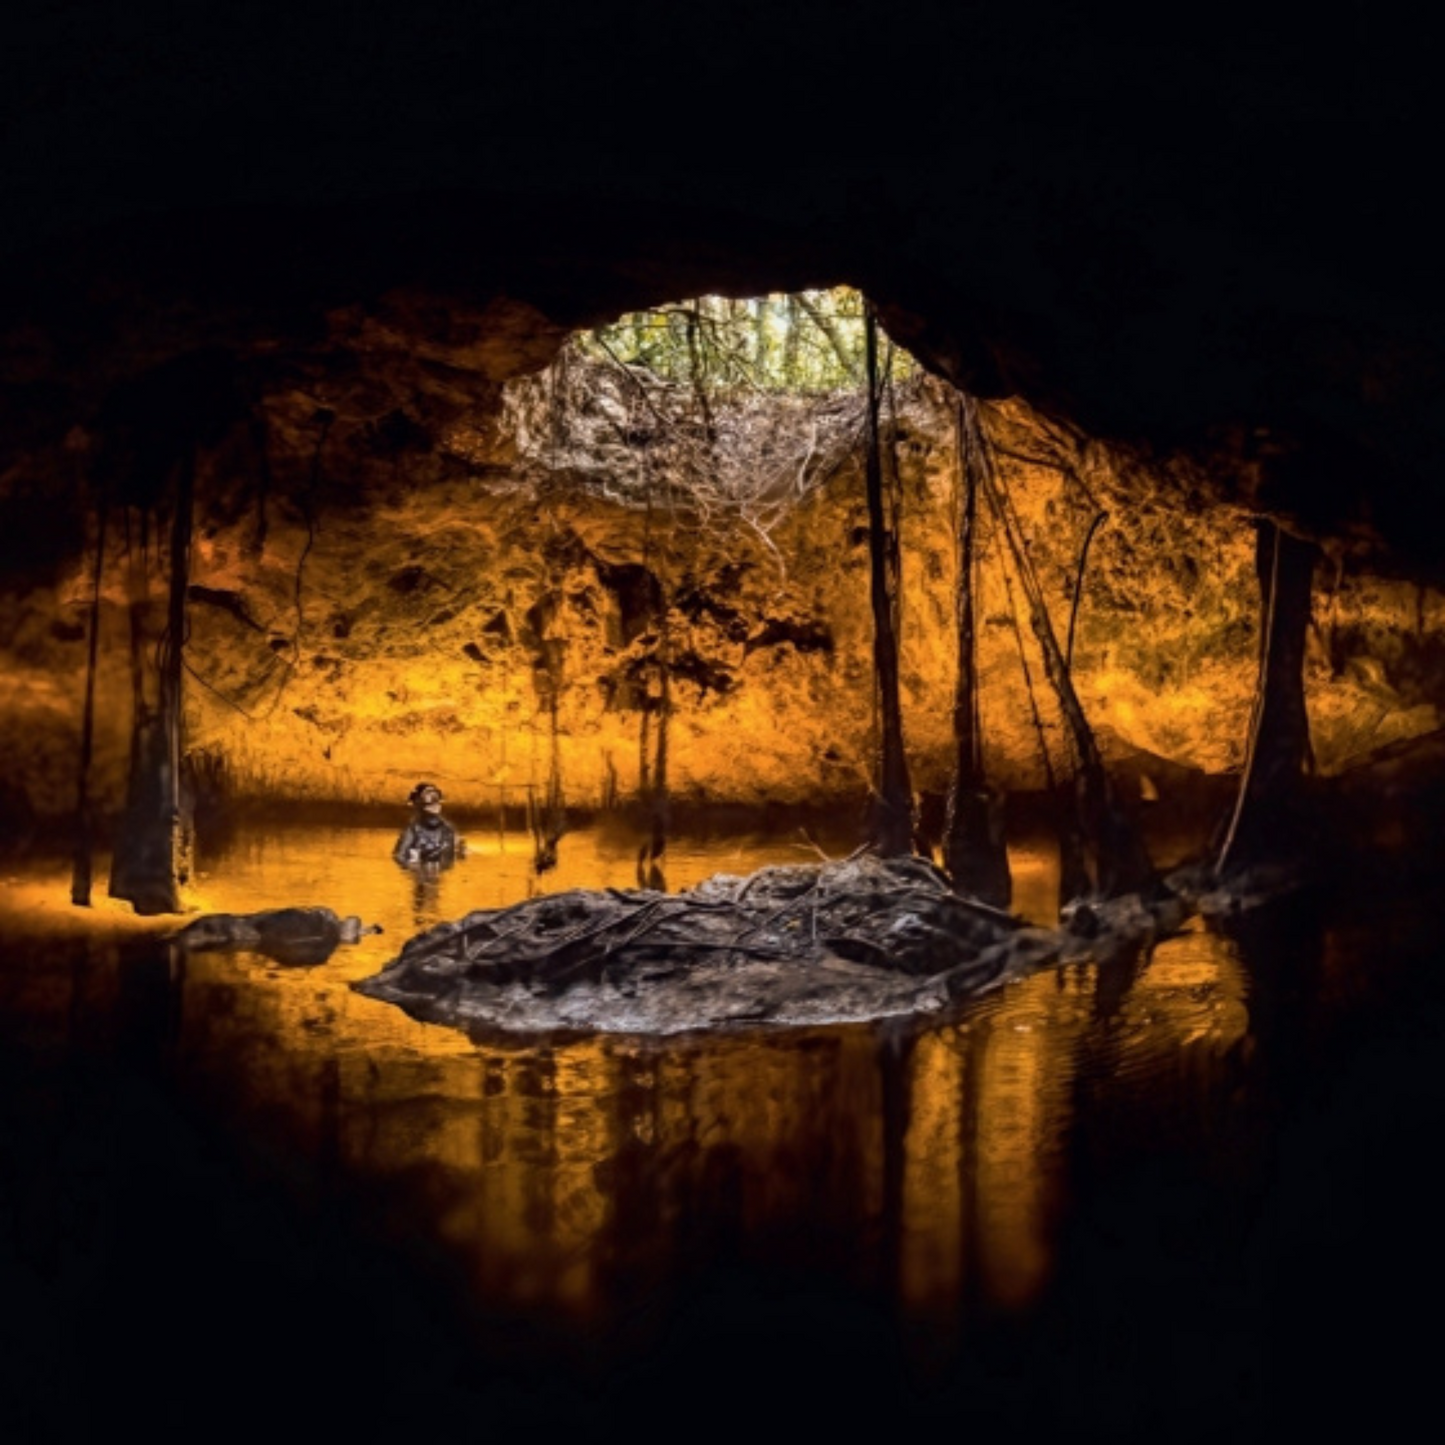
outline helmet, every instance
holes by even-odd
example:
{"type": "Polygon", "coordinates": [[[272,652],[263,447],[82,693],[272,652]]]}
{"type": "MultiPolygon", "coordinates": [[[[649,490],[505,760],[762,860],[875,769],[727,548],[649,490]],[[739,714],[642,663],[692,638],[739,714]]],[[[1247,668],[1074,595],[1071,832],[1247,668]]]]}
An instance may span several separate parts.
{"type": "Polygon", "coordinates": [[[407,801],[413,806],[424,806],[430,803],[438,803],[443,801],[443,794],[438,786],[428,781],[418,782],[409,795],[407,801]]]}

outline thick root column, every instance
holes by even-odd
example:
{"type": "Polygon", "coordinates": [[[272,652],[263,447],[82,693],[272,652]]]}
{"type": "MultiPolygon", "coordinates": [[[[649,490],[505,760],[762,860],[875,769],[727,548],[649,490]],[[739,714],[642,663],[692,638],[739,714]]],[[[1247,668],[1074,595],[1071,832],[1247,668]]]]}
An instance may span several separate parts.
{"type": "Polygon", "coordinates": [[[1245,768],[1236,805],[1219,848],[1216,867],[1221,874],[1297,848],[1305,825],[1306,781],[1313,759],[1304,691],[1304,664],[1317,546],[1281,531],[1272,521],[1259,523],[1256,558],[1263,614],[1259,675],[1245,768]]]}

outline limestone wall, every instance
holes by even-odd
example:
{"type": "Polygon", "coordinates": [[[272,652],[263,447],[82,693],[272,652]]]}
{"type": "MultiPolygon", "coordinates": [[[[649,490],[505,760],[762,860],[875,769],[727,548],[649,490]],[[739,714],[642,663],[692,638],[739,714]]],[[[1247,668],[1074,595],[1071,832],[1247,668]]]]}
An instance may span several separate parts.
{"type": "MultiPolygon", "coordinates": [[[[866,513],[856,451],[760,528],[662,491],[649,499],[607,484],[606,456],[549,470],[519,442],[518,413],[496,387],[407,407],[395,382],[391,410],[318,413],[313,388],[277,385],[264,398],[269,487],[258,495],[255,457],[237,440],[202,456],[189,605],[187,730],[199,788],[217,799],[399,804],[419,776],[441,781],[454,806],[488,808],[545,787],[555,757],[569,803],[593,808],[633,794],[658,742],[659,648],[669,657],[667,770],[678,800],[755,805],[860,798],[867,790],[875,747],[866,513]]],[[[1187,769],[1221,774],[1241,765],[1255,665],[1257,595],[1249,518],[1207,507],[1151,500],[1139,465],[1065,437],[1014,403],[988,409],[1002,477],[1015,501],[1060,642],[1067,638],[1080,547],[1100,510],[1075,618],[1075,683],[1108,758],[1159,781],[1187,769]]],[[[1438,725],[1442,599],[1437,593],[1351,574],[1327,560],[1320,573],[1309,695],[1318,761],[1327,772],[1379,745],[1438,725]]],[[[942,792],[950,769],[957,474],[952,393],[928,381],[903,396],[896,421],[902,572],[900,619],[905,730],[916,789],[942,792]]],[[[81,555],[61,571],[57,585],[4,596],[3,783],[14,807],[60,817],[74,805],[91,564],[81,555]]],[[[1002,787],[1035,788],[1044,781],[1041,746],[1063,770],[1068,751],[1001,539],[985,521],[980,565],[979,658],[986,765],[1002,787]]],[[[104,811],[122,798],[131,711],[131,598],[122,533],[112,524],[105,572],[93,788],[104,811]]],[[[160,581],[149,602],[133,610],[150,648],[165,614],[160,581]]]]}

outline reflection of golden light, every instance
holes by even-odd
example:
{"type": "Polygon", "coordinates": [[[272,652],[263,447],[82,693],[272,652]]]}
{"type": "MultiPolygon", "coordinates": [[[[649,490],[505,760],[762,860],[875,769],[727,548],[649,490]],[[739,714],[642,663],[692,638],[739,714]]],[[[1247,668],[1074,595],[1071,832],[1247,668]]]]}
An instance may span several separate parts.
{"type": "MultiPolygon", "coordinates": [[[[0,890],[0,924],[8,936],[31,934],[46,937],[137,937],[167,933],[181,920],[167,916],[139,917],[129,902],[107,896],[108,860],[102,858],[96,868],[90,906],[77,906],[70,901],[70,875],[57,864],[12,864],[0,890]]],[[[200,899],[203,895],[193,888],[187,891],[187,900],[200,899]]]]}
{"type": "Polygon", "coordinates": [[[874,1126],[880,1099],[876,1060],[867,1036],[851,1033],[815,1047],[808,1067],[800,1071],[793,1047],[726,1040],[709,1049],[704,1062],[690,1056],[658,1061],[659,1148],[696,1151],[697,1167],[707,1172],[707,1158],[726,1164],[739,1224],[779,1217],[826,1222],[836,1210],[875,1210],[882,1205],[882,1144],[874,1126]],[[815,1156],[818,1120],[834,1120],[826,1154],[815,1156]],[[773,1161],[785,1157],[804,1167],[776,1168],[773,1161]]]}
{"type": "Polygon", "coordinates": [[[1130,1046],[1131,1068],[1149,1068],[1153,1059],[1168,1055],[1186,1067],[1197,1052],[1215,1056],[1231,1047],[1247,1034],[1250,1021],[1245,999],[1246,985],[1237,954],[1228,941],[1206,931],[1197,920],[1189,930],[1158,945],[1147,968],[1135,982],[1121,1009],[1121,1025],[1130,1046]]]}
{"type": "MultiPolygon", "coordinates": [[[[875,1215],[883,1196],[877,1060],[864,1031],[811,1044],[802,1070],[795,1047],[732,1039],[637,1056],[615,1038],[502,1050],[480,1047],[458,1030],[423,1023],[346,985],[383,965],[410,932],[412,879],[389,860],[389,829],[305,829],[245,836],[207,862],[206,905],[231,911],[323,901],[385,922],[387,933],[341,949],[323,966],[290,969],[248,952],[172,954],[171,988],[181,1009],[174,1075],[243,1137],[288,1139],[306,1158],[342,1169],[356,1188],[373,1179],[409,1203],[394,1227],[451,1249],[483,1298],[586,1318],[606,1308],[619,1276],[618,1250],[635,1251],[640,1219],[650,1221],[649,1251],[664,1259],[699,1221],[731,1217],[739,1229],[780,1218],[855,1230],[859,1213],[875,1215]]],[[[115,960],[100,965],[94,941],[107,934],[160,937],[181,919],[139,919],[119,903],[71,909],[66,875],[53,865],[35,871],[5,901],[35,909],[37,939],[68,931],[92,941],[83,977],[62,965],[41,972],[34,1006],[63,1030],[78,986],[90,1007],[105,1008],[119,980],[115,960]]],[[[528,839],[511,834],[478,836],[475,854],[446,876],[444,915],[514,900],[527,886],[528,839]]],[[[626,885],[633,852],[590,834],[565,840],[563,888],[594,875],[626,885]]],[[[681,846],[673,859],[681,883],[729,866],[741,870],[798,856],[789,844],[740,842],[728,854],[681,846]]]]}
{"type": "MultiPolygon", "coordinates": [[[[347,988],[389,958],[409,929],[409,878],[388,859],[389,829],[248,838],[201,882],[215,906],[366,899],[390,930],[311,969],[286,969],[249,954],[172,957],[169,986],[179,1007],[173,1074],[242,1138],[287,1139],[304,1157],[345,1173],[340,1187],[406,1201],[398,1232],[444,1245],[486,1299],[593,1320],[696,1245],[698,1228],[826,1241],[855,1240],[876,1227],[887,1206],[884,1071],[868,1029],[702,1038],[649,1049],[606,1037],[558,1046],[492,1049],[347,988]]],[[[1212,1062],[1247,1032],[1243,975],[1230,945],[1198,929],[1162,943],[1107,1018],[1096,1016],[1097,968],[1040,973],[980,1003],[964,1025],[920,1036],[905,1065],[911,1072],[897,1224],[898,1285],[907,1308],[935,1318],[971,1289],[997,1305],[1019,1307],[1034,1299],[1049,1277],[1079,1059],[1104,1072],[1093,1085],[1125,1087],[1131,1074],[1178,1080],[1186,1103],[1219,1077],[1212,1062]]],[[[139,965],[166,987],[166,949],[146,954],[142,936],[173,927],[175,919],[141,919],[99,895],[92,910],[71,908],[64,869],[19,872],[0,902],[18,928],[17,906],[31,910],[36,939],[89,934],[82,961],[17,950],[6,1006],[27,1009],[41,1035],[64,1040],[77,1018],[114,1012],[127,968],[139,965]]],[[[447,915],[513,898],[526,882],[524,837],[479,838],[477,860],[449,875],[447,915]]],[[[747,871],[763,858],[740,846],[734,859],[704,852],[677,860],[684,872],[747,871]]],[[[633,864],[593,837],[572,865],[601,874],[633,864]]],[[[1035,858],[1038,889],[1052,886],[1046,851],[1035,858]]]]}
{"type": "Polygon", "coordinates": [[[1045,846],[1037,840],[1009,842],[1008,859],[1012,888],[1012,910],[1031,923],[1044,927],[1052,927],[1058,922],[1058,863],[1056,846],[1045,846]]]}
{"type": "Polygon", "coordinates": [[[541,1301],[583,1310],[595,1300],[594,1268],[599,1238],[608,1220],[607,1201],[596,1185],[596,1167],[612,1150],[614,1119],[601,1102],[613,1092],[613,1069],[603,1046],[594,1041],[573,1046],[551,1057],[532,1054],[484,1055],[479,1059],[480,1099],[468,1111],[477,1149],[473,1176],[452,1216],[450,1236],[472,1254],[482,1287],[522,1302],[541,1301]]]}
{"type": "Polygon", "coordinates": [[[957,1298],[965,1271],[965,1145],[965,1055],[946,1034],[920,1039],[912,1061],[911,1117],[906,1138],[900,1249],[900,1285],[909,1307],[920,1309],[957,1298]]]}
{"type": "Polygon", "coordinates": [[[919,1040],[911,1062],[911,1114],[906,1146],[899,1285],[909,1309],[926,1315],[958,1297],[970,1270],[976,1269],[983,1294],[994,1304],[1018,1308],[1033,1298],[1046,1277],[1051,1256],[1051,1211],[1062,1155],[1061,1139],[1068,1122],[1068,1086],[1078,1028],[1085,1016],[1076,990],[1061,990],[1052,974],[1017,986],[964,1029],[919,1040]]]}
{"type": "MultiPolygon", "coordinates": [[[[979,1072],[980,1094],[976,1144],[977,1220],[981,1265],[991,1298],[1007,1306],[1022,1306],[1034,1296],[1048,1268],[1045,1160],[1056,1140],[1050,1134],[1061,1126],[1057,1091],[1050,1091],[1053,1035],[1041,1026],[1047,1013],[1047,996],[1041,988],[1023,988],[1025,1006],[1004,1008],[983,1040],[979,1072]]],[[[1052,988],[1053,979],[1028,981],[1052,988]]]]}

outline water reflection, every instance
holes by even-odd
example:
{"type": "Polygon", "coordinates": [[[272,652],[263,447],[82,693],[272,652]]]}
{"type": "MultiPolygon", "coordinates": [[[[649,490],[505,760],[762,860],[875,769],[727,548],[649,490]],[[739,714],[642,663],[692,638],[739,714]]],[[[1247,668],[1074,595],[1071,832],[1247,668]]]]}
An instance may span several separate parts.
{"type": "Polygon", "coordinates": [[[412,880],[411,920],[414,931],[423,931],[445,918],[442,908],[441,883],[443,872],[450,871],[437,864],[420,864],[409,866],[406,870],[412,880]]]}
{"type": "MultiPolygon", "coordinates": [[[[119,973],[124,992],[144,991],[173,1046],[177,1080],[246,1134],[261,1117],[299,1154],[357,1180],[412,1180],[410,1228],[468,1256],[467,1271],[490,1302],[598,1317],[619,1304],[615,1296],[699,1250],[750,1249],[782,1237],[879,1289],[896,1290],[907,1307],[933,1312],[970,1290],[997,1306],[1024,1307],[1046,1281],[1074,1080],[1084,1036],[1103,1019],[1092,1066],[1149,1079],[1201,1037],[1226,1042],[1246,1029],[1232,944],[1199,931],[1165,945],[1102,1016],[1097,1005],[1107,982],[1093,966],[1037,976],[895,1052],[879,1051],[872,1029],[851,1028],[668,1044],[603,1040],[495,1051],[351,992],[346,983],[378,969],[412,930],[473,908],[502,906],[535,886],[525,837],[480,840],[457,866],[414,879],[391,864],[382,830],[292,830],[245,837],[212,863],[202,881],[209,899],[239,913],[279,899],[319,900],[378,920],[387,931],[337,951],[325,967],[295,974],[254,953],[198,953],[176,961],[137,953],[119,973]],[[885,1092],[905,1091],[896,1201],[890,1202],[885,1092]],[[893,1250],[898,1280],[878,1277],[893,1250]]],[[[746,840],[673,846],[669,864],[680,881],[799,858],[794,844],[746,840]]],[[[574,839],[548,884],[626,886],[634,852],[599,836],[586,855],[574,839]]],[[[109,1001],[72,999],[87,1013],[109,1001]]]]}
{"type": "MultiPolygon", "coordinates": [[[[1246,974],[1240,940],[1198,926],[1134,960],[1045,971],[939,1024],[859,1026],[655,1041],[611,1037],[535,1046],[487,1047],[352,992],[346,984],[381,967],[411,931],[474,908],[503,906],[538,886],[525,836],[480,840],[458,865],[419,886],[391,863],[386,830],[290,829],[244,838],[205,866],[207,906],[243,912],[284,902],[322,904],[381,922],[386,930],[299,972],[244,953],[177,956],[148,934],[32,939],[5,971],[0,1023],[30,1048],[80,1055],[99,1046],[156,1079],[223,1133],[252,1171],[305,1211],[345,1226],[409,1267],[445,1268],[495,1357],[541,1353],[594,1377],[667,1344],[700,1298],[716,1300],[721,1281],[785,1277],[798,1297],[830,1302],[810,1326],[828,1331],[834,1310],[862,1302],[926,1353],[946,1354],[981,1320],[1031,1317],[1078,1268],[1078,1219],[1122,1160],[1182,1158],[1205,1194],[1265,1166],[1259,1148],[1261,1102],[1301,1060],[1290,1055],[1290,1014],[1319,1004],[1320,933],[1294,932],[1299,967],[1275,973],[1272,996],[1246,974]]],[[[669,846],[672,884],[802,856],[789,841],[736,839],[669,846]]],[[[570,838],[547,887],[630,886],[636,851],[626,840],[570,838]]],[[[1048,895],[1046,848],[1023,870],[1037,899],[1048,895]]],[[[26,886],[66,889],[61,872],[26,886]]]]}

